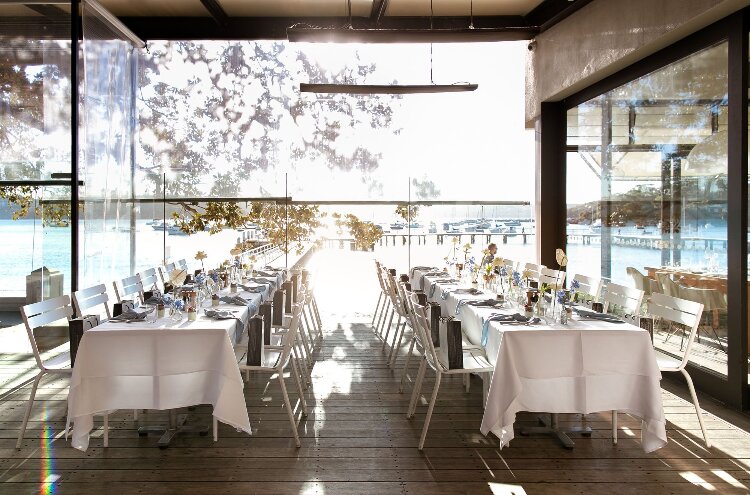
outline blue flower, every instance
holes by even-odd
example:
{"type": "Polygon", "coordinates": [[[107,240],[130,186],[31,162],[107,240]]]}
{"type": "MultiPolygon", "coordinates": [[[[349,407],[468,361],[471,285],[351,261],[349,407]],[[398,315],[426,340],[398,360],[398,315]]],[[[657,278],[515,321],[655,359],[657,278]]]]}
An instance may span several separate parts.
{"type": "Polygon", "coordinates": [[[557,302],[561,304],[564,304],[567,300],[567,295],[566,291],[562,290],[561,290],[557,292],[557,302]]]}
{"type": "Polygon", "coordinates": [[[571,283],[571,289],[576,290],[578,290],[580,287],[580,283],[579,281],[574,279],[571,283]]]}
{"type": "Polygon", "coordinates": [[[236,268],[240,268],[241,267],[241,263],[239,259],[240,258],[235,258],[234,263],[234,265],[236,268]]]}
{"type": "Polygon", "coordinates": [[[514,270],[512,274],[512,276],[514,284],[519,285],[520,285],[521,279],[521,275],[518,271],[514,270]]]}
{"type": "Polygon", "coordinates": [[[174,299],[172,295],[168,293],[163,295],[163,301],[165,305],[171,305],[174,301],[174,299]]]}
{"type": "Polygon", "coordinates": [[[206,282],[206,278],[205,274],[201,273],[200,273],[195,276],[195,282],[200,285],[202,285],[206,282]]]}
{"type": "Polygon", "coordinates": [[[211,271],[210,273],[209,271],[209,277],[216,283],[218,283],[219,279],[219,275],[215,271],[211,271]]]}
{"type": "Polygon", "coordinates": [[[177,299],[174,303],[174,307],[179,310],[183,310],[185,305],[183,300],[181,299],[177,299]]]}
{"type": "Polygon", "coordinates": [[[507,277],[508,275],[507,269],[506,266],[501,266],[499,274],[503,277],[507,277]]]}

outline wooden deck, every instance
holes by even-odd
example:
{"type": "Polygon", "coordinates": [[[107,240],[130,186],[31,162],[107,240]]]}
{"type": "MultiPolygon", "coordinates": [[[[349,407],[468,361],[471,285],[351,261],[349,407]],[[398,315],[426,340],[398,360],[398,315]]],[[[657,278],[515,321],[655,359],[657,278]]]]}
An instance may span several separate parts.
{"type": "MultiPolygon", "coordinates": [[[[471,393],[465,393],[459,377],[449,377],[442,387],[424,452],[416,450],[426,408],[424,395],[414,420],[404,418],[410,393],[398,394],[398,376],[387,367],[380,345],[369,326],[369,317],[364,311],[345,314],[330,311],[332,300],[320,295],[326,334],[314,371],[314,382],[307,394],[311,414],[299,422],[303,448],[295,449],[276,380],[255,379],[246,385],[246,395],[254,436],[248,436],[222,424],[217,444],[208,437],[181,437],[163,452],[156,447],[157,437],[138,438],[130,410],[111,415],[110,448],[102,448],[100,428],[86,453],[77,452],[62,438],[68,380],[44,380],[22,450],[13,448],[29,386],[18,387],[18,377],[33,367],[32,358],[26,353],[5,353],[0,364],[0,484],[0,493],[85,494],[303,494],[515,494],[646,494],[747,493],[750,488],[750,438],[746,432],[713,415],[706,420],[716,447],[706,450],[702,445],[699,426],[691,405],[679,396],[684,390],[668,383],[664,398],[668,422],[669,445],[653,454],[644,454],[639,443],[640,422],[620,414],[620,444],[611,445],[609,414],[588,414],[583,421],[594,429],[593,437],[579,439],[573,452],[561,448],[551,437],[517,437],[510,447],[499,451],[496,439],[484,437],[478,432],[482,416],[480,379],[473,377],[471,393]]],[[[750,423],[744,415],[721,408],[704,398],[706,407],[746,429],[750,423]]],[[[210,425],[210,406],[201,406],[189,414],[191,422],[210,425]]],[[[536,416],[522,413],[518,424],[534,425],[536,416]]],[[[147,412],[145,422],[161,422],[163,413],[147,412]]],[[[579,424],[581,415],[564,415],[563,421],[579,424]]],[[[428,375],[423,394],[431,391],[432,377],[428,375]]]]}

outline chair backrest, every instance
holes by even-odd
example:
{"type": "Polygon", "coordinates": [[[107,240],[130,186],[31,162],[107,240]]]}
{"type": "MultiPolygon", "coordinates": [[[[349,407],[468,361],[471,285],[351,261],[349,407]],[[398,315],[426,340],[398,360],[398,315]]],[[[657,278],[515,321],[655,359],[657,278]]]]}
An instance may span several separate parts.
{"type": "Polygon", "coordinates": [[[682,285],[678,285],[679,289],[680,298],[690,301],[698,302],[704,305],[704,309],[707,311],[718,310],[723,310],[727,309],[727,301],[725,296],[722,292],[715,288],[699,288],[682,285]]]}
{"type": "Polygon", "coordinates": [[[376,264],[376,272],[379,284],[383,293],[387,293],[387,291],[383,278],[384,267],[376,260],[375,262],[376,264]]]}
{"type": "Polygon", "coordinates": [[[413,301],[418,299],[415,292],[404,289],[405,299],[408,310],[411,317],[412,325],[414,336],[419,345],[422,346],[422,333],[425,331],[418,327],[424,323],[420,317],[416,314],[414,306],[413,301]]]}
{"type": "Polygon", "coordinates": [[[76,317],[80,317],[84,316],[84,312],[92,308],[103,305],[106,312],[107,318],[111,318],[111,314],[108,303],[109,299],[105,284],[100,284],[95,286],[73,292],[72,297],[72,302],[76,317]]]}
{"type": "Polygon", "coordinates": [[[415,315],[419,321],[418,328],[419,329],[421,342],[427,357],[435,366],[441,366],[445,371],[445,367],[440,359],[436,350],[433,344],[430,332],[430,323],[426,307],[420,304],[416,294],[411,294],[412,305],[415,315]]]}
{"type": "Polygon", "coordinates": [[[611,305],[616,305],[622,308],[628,314],[636,315],[640,314],[642,301],[645,293],[641,290],[609,282],[606,287],[606,292],[602,295],[602,300],[605,312],[609,312],[611,305]]]}
{"type": "Polygon", "coordinates": [[[281,345],[282,349],[281,354],[277,363],[277,367],[281,369],[285,368],[291,355],[292,348],[296,340],[300,323],[300,317],[302,309],[302,303],[294,303],[292,306],[292,316],[288,330],[282,336],[281,345]]]}
{"type": "Polygon", "coordinates": [[[579,274],[575,274],[572,280],[578,282],[579,286],[578,291],[589,295],[593,297],[594,301],[598,301],[601,295],[602,285],[602,279],[600,278],[591,277],[579,274]]]}
{"type": "Polygon", "coordinates": [[[181,259],[176,263],[177,267],[187,271],[188,267],[187,263],[185,259],[181,259]]]}
{"type": "Polygon", "coordinates": [[[673,297],[679,298],[681,297],[679,285],[675,282],[674,282],[669,273],[661,272],[656,273],[659,284],[661,285],[662,291],[664,294],[673,297]]]}
{"type": "Polygon", "coordinates": [[[555,289],[563,289],[566,276],[566,272],[559,270],[552,269],[542,266],[539,273],[539,285],[546,284],[551,287],[555,287],[555,289]]]}
{"type": "Polygon", "coordinates": [[[70,298],[67,294],[58,297],[24,306],[20,309],[23,321],[26,327],[27,333],[37,364],[40,369],[45,369],[45,364],[41,357],[36,341],[34,333],[34,329],[38,328],[53,322],[64,319],[69,320],[73,314],[73,309],[70,304],[70,298]]]}
{"type": "Polygon", "coordinates": [[[652,293],[651,280],[650,278],[646,276],[634,267],[626,267],[626,273],[630,276],[633,281],[636,288],[643,291],[645,296],[648,296],[652,293]]]}
{"type": "Polygon", "coordinates": [[[138,278],[141,283],[143,290],[149,290],[154,287],[158,288],[158,280],[156,272],[156,268],[151,268],[137,274],[138,278]]]}
{"type": "Polygon", "coordinates": [[[690,301],[670,296],[663,294],[653,293],[648,303],[648,313],[653,316],[658,317],[671,322],[684,325],[689,328],[689,334],[680,365],[677,369],[683,369],[687,363],[689,358],[693,342],[702,316],[704,305],[698,302],[690,301]]]}
{"type": "Polygon", "coordinates": [[[530,272],[530,276],[528,278],[532,280],[540,281],[540,277],[543,266],[535,263],[526,262],[528,263],[520,263],[518,268],[522,273],[526,271],[530,272]]]}
{"type": "Polygon", "coordinates": [[[397,286],[399,298],[403,307],[403,316],[405,316],[409,325],[413,330],[414,324],[414,319],[412,313],[412,309],[411,304],[407,297],[406,284],[405,282],[399,282],[397,286]]]}
{"type": "Polygon", "coordinates": [[[113,282],[116,297],[118,302],[123,300],[126,297],[133,294],[139,294],[142,298],[143,287],[137,274],[133,276],[122,279],[118,285],[117,281],[113,282]]]}
{"type": "Polygon", "coordinates": [[[503,264],[506,268],[507,270],[511,271],[516,269],[517,264],[518,263],[510,259],[505,259],[504,257],[503,262],[503,264]]]}
{"type": "Polygon", "coordinates": [[[175,268],[175,263],[173,262],[174,263],[169,263],[162,267],[159,267],[159,273],[163,284],[169,281],[169,275],[175,268]]]}

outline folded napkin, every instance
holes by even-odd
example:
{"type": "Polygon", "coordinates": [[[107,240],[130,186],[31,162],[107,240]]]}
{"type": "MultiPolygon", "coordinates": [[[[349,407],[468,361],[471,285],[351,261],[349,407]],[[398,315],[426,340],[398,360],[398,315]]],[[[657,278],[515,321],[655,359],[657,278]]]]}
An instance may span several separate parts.
{"type": "Polygon", "coordinates": [[[253,301],[250,301],[238,296],[222,296],[220,299],[221,301],[232,305],[247,306],[249,307],[251,312],[258,309],[256,305],[253,301]]]}
{"type": "Polygon", "coordinates": [[[456,309],[456,315],[460,314],[461,309],[464,305],[468,305],[480,307],[497,307],[502,306],[501,302],[495,299],[479,300],[475,300],[463,299],[458,302],[456,309]]]}
{"type": "Polygon", "coordinates": [[[205,309],[204,312],[207,317],[214,319],[239,319],[235,314],[230,311],[225,310],[221,310],[205,309]]]}
{"type": "Polygon", "coordinates": [[[265,277],[274,277],[274,279],[277,275],[277,273],[273,273],[265,271],[256,271],[256,273],[258,276],[265,277]]]}
{"type": "Polygon", "coordinates": [[[146,316],[152,312],[156,309],[152,307],[144,311],[128,311],[120,314],[120,315],[110,318],[109,322],[110,321],[141,321],[145,320],[146,316]]]}
{"type": "Polygon", "coordinates": [[[249,278],[248,280],[255,283],[261,285],[272,286],[276,286],[275,274],[271,276],[275,279],[271,280],[264,278],[249,278]]]}
{"type": "Polygon", "coordinates": [[[146,305],[153,305],[164,304],[164,300],[162,294],[155,294],[150,297],[144,301],[145,306],[146,305]]]}
{"type": "Polygon", "coordinates": [[[457,289],[453,292],[457,294],[461,294],[478,295],[483,294],[483,291],[480,290],[475,288],[468,288],[464,289],[457,289]]]}
{"type": "Polygon", "coordinates": [[[265,284],[261,286],[257,286],[253,287],[242,284],[239,284],[239,286],[243,291],[253,293],[264,293],[267,289],[265,284]]]}
{"type": "Polygon", "coordinates": [[[492,314],[486,319],[482,318],[482,328],[481,345],[486,347],[488,340],[489,324],[494,321],[504,324],[515,324],[513,325],[522,324],[535,324],[541,321],[539,318],[530,318],[515,312],[514,314],[492,314]]]}
{"type": "Polygon", "coordinates": [[[625,323],[624,321],[612,315],[605,313],[600,313],[593,311],[584,309],[580,307],[574,307],[573,310],[580,316],[584,318],[593,319],[613,323],[625,323]]]}

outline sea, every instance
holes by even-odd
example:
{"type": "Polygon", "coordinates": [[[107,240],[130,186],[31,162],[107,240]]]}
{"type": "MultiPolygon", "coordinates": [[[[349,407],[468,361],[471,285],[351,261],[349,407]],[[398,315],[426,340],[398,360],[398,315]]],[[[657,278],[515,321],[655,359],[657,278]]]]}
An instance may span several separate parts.
{"type": "MultiPolygon", "coordinates": [[[[137,220],[134,244],[135,256],[131,265],[131,238],[129,225],[118,221],[85,223],[81,233],[82,287],[126,277],[132,273],[163,264],[163,260],[187,259],[192,267],[201,267],[195,256],[198,250],[206,252],[205,267],[212,267],[229,258],[229,251],[239,240],[251,237],[254,231],[224,231],[214,235],[202,232],[190,236],[166,235],[160,230],[154,230],[147,220],[137,220]]],[[[462,245],[473,242],[468,255],[479,258],[489,242],[498,244],[498,255],[516,261],[532,261],[537,258],[533,222],[522,219],[516,230],[528,235],[492,235],[463,233],[458,244],[451,243],[451,234],[445,234],[442,239],[424,229],[412,229],[412,238],[395,231],[375,245],[372,256],[404,273],[411,265],[443,266],[446,259],[464,259],[462,245]]],[[[62,272],[65,292],[70,291],[70,227],[43,227],[38,220],[0,220],[0,297],[19,297],[25,294],[26,276],[41,267],[62,272]]],[[[689,243],[681,250],[680,266],[697,270],[725,273],[727,268],[726,222],[715,222],[683,230],[682,238],[712,239],[710,250],[703,242],[689,243]]],[[[596,228],[580,225],[568,225],[570,240],[565,248],[569,259],[568,273],[578,273],[601,277],[601,252],[596,228]],[[586,236],[593,241],[589,244],[581,241],[586,236]]],[[[624,269],[632,265],[642,271],[647,266],[672,265],[671,259],[663,263],[661,249],[628,245],[612,245],[610,280],[626,285],[633,285],[624,269]]],[[[630,226],[617,229],[615,235],[657,239],[656,227],[642,228],[630,226]]],[[[346,251],[352,249],[347,241],[328,243],[330,249],[346,251]]]]}

